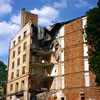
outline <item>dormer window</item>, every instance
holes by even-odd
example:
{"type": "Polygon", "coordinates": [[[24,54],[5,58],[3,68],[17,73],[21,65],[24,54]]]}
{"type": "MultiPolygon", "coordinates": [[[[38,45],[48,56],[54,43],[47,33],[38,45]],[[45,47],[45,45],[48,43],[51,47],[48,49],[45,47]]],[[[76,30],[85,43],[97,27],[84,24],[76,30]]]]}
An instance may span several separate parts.
{"type": "Polygon", "coordinates": [[[13,41],[13,46],[15,46],[15,41],[13,41]]]}
{"type": "Polygon", "coordinates": [[[18,42],[20,42],[21,38],[21,36],[18,37],[18,42]]]}
{"type": "Polygon", "coordinates": [[[26,30],[24,33],[24,39],[26,36],[26,30]]]}

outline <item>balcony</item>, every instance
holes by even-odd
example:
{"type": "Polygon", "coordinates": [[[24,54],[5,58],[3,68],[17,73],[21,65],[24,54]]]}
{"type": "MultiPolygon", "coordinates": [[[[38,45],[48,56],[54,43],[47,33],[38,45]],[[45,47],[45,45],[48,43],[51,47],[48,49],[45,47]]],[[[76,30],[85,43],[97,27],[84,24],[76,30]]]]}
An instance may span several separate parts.
{"type": "Polygon", "coordinates": [[[35,49],[31,49],[31,52],[40,54],[42,56],[47,56],[52,54],[54,52],[50,50],[47,50],[49,51],[35,49]]]}

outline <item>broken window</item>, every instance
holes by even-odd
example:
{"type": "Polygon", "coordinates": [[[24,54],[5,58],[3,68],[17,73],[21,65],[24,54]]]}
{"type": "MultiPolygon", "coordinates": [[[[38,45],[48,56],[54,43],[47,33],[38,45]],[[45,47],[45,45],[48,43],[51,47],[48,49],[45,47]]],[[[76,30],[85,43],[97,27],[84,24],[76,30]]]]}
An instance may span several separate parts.
{"type": "Polygon", "coordinates": [[[18,42],[20,42],[21,38],[21,36],[18,37],[18,42]]]}
{"type": "Polygon", "coordinates": [[[19,69],[17,69],[16,73],[16,77],[20,76],[19,75],[19,69]]]}
{"type": "Polygon", "coordinates": [[[62,50],[61,53],[61,61],[64,61],[64,50],[62,50]]]}
{"type": "Polygon", "coordinates": [[[26,30],[24,33],[24,39],[26,36],[26,30]]]}
{"type": "Polygon", "coordinates": [[[20,58],[18,58],[17,61],[17,66],[21,65],[20,64],[20,58]]]}
{"type": "Polygon", "coordinates": [[[44,73],[45,71],[44,76],[48,76],[48,71],[46,67],[44,70],[44,73]]]}
{"type": "Polygon", "coordinates": [[[18,50],[18,54],[20,54],[21,48],[19,45],[18,50]]]}
{"type": "Polygon", "coordinates": [[[26,41],[23,45],[23,50],[26,50],[27,43],[26,41]]]}
{"type": "Polygon", "coordinates": [[[23,63],[26,62],[26,54],[24,54],[23,57],[23,63]]]}
{"type": "Polygon", "coordinates": [[[33,66],[32,71],[32,75],[35,75],[35,68],[33,66]]]}
{"type": "Polygon", "coordinates": [[[25,74],[25,67],[26,66],[22,67],[22,74],[25,74]]]}
{"type": "Polygon", "coordinates": [[[24,79],[21,83],[22,87],[21,85],[22,90],[24,90],[24,79]]]}
{"type": "Polygon", "coordinates": [[[10,90],[14,89],[13,88],[13,84],[10,85],[10,90]]]}
{"type": "Polygon", "coordinates": [[[15,78],[14,77],[14,72],[12,72],[11,75],[11,79],[15,78]]]}
{"type": "Polygon", "coordinates": [[[15,46],[15,41],[13,41],[13,46],[15,46]]]}
{"type": "Polygon", "coordinates": [[[16,92],[18,92],[18,83],[16,83],[16,92]]]}
{"type": "Polygon", "coordinates": [[[13,51],[13,59],[15,56],[15,51],[13,51]]]}
{"type": "Polygon", "coordinates": [[[12,70],[14,68],[15,62],[13,60],[12,65],[12,70]]]}

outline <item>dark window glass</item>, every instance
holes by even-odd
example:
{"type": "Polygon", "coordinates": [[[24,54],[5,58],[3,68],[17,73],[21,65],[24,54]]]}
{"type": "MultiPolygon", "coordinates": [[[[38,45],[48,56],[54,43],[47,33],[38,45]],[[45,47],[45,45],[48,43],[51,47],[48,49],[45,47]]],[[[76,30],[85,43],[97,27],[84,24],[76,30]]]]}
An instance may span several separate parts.
{"type": "Polygon", "coordinates": [[[20,58],[18,58],[17,61],[17,66],[21,65],[20,64],[20,58]]]}
{"type": "Polygon", "coordinates": [[[25,67],[26,66],[22,67],[22,74],[25,74],[25,67]]]}
{"type": "Polygon", "coordinates": [[[26,54],[24,54],[23,57],[23,63],[26,62],[26,54]]]}

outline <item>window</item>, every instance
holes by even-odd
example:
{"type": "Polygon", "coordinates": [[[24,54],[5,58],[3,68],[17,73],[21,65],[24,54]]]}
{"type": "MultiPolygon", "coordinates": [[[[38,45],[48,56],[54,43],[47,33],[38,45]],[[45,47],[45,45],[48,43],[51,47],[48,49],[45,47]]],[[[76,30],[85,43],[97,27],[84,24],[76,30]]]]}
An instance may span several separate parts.
{"type": "Polygon", "coordinates": [[[26,41],[23,45],[23,50],[26,50],[26,47],[27,43],[26,41]]]}
{"type": "Polygon", "coordinates": [[[64,50],[62,50],[61,53],[61,61],[64,61],[64,50]]]}
{"type": "Polygon", "coordinates": [[[22,67],[22,74],[25,74],[25,67],[26,66],[22,67]]]}
{"type": "Polygon", "coordinates": [[[15,56],[15,51],[13,51],[13,59],[15,56]]]}
{"type": "Polygon", "coordinates": [[[18,54],[20,54],[21,48],[19,45],[18,50],[18,54]]]}
{"type": "Polygon", "coordinates": [[[84,49],[84,56],[88,56],[88,46],[85,44],[83,45],[84,49]]]}
{"type": "Polygon", "coordinates": [[[24,89],[24,79],[21,84],[22,86],[21,87],[23,91],[24,89]]]}
{"type": "Polygon", "coordinates": [[[18,92],[18,83],[16,83],[16,92],[18,92]]]}
{"type": "Polygon", "coordinates": [[[89,68],[88,59],[84,59],[84,69],[85,71],[89,71],[89,68]]]}
{"type": "Polygon", "coordinates": [[[21,38],[21,36],[18,37],[18,42],[20,42],[21,38]]]}
{"type": "Polygon", "coordinates": [[[58,89],[59,84],[58,83],[58,78],[55,78],[55,89],[58,89]]]}
{"type": "Polygon", "coordinates": [[[19,75],[19,69],[17,69],[16,73],[16,77],[20,76],[19,75]]]}
{"type": "Polygon", "coordinates": [[[13,90],[13,84],[10,85],[10,90],[13,90]]]}
{"type": "Polygon", "coordinates": [[[12,69],[14,69],[14,66],[15,64],[13,60],[12,65],[12,69]]]}
{"type": "Polygon", "coordinates": [[[26,62],[26,54],[24,54],[23,57],[23,63],[26,62]]]}
{"type": "Polygon", "coordinates": [[[24,33],[24,39],[26,36],[26,30],[24,33]]]}
{"type": "Polygon", "coordinates": [[[55,65],[55,74],[57,77],[58,73],[58,65],[55,65]]]}
{"type": "Polygon", "coordinates": [[[64,100],[64,97],[61,97],[61,100],[64,100]]]}
{"type": "Polygon", "coordinates": [[[65,84],[64,77],[62,77],[62,89],[66,88],[65,87],[65,84]]]}
{"type": "Polygon", "coordinates": [[[17,61],[17,66],[21,65],[20,64],[20,58],[18,58],[17,61]]]}
{"type": "Polygon", "coordinates": [[[62,75],[64,75],[64,63],[62,63],[61,66],[62,75]]]}
{"type": "Polygon", "coordinates": [[[13,46],[15,46],[15,41],[13,41],[13,46]]]}
{"type": "Polygon", "coordinates": [[[15,78],[14,77],[14,72],[12,72],[11,75],[11,79],[15,78]]]}
{"type": "Polygon", "coordinates": [[[32,68],[31,72],[32,70],[32,75],[35,75],[35,68],[33,66],[32,68]]]}
{"type": "Polygon", "coordinates": [[[64,38],[61,38],[61,48],[64,48],[64,38]]]}
{"type": "Polygon", "coordinates": [[[89,76],[89,72],[85,72],[85,85],[86,87],[90,86],[90,81],[89,76]]]}

